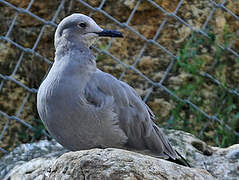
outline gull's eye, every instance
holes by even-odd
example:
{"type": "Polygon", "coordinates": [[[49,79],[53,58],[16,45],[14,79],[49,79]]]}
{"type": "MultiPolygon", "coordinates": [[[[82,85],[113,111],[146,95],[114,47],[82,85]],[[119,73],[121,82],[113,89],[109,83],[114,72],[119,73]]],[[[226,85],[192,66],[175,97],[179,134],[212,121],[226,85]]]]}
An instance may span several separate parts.
{"type": "Polygon", "coordinates": [[[79,23],[78,26],[82,28],[85,28],[86,27],[86,23],[79,23]]]}

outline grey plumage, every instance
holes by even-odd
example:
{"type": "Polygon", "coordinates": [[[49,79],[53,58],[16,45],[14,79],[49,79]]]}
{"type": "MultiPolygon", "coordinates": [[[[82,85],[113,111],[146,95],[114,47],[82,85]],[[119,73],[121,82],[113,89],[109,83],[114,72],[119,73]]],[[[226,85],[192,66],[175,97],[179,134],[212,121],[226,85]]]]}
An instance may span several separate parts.
{"type": "Polygon", "coordinates": [[[48,75],[41,85],[38,92],[37,99],[37,106],[40,117],[53,137],[66,148],[70,150],[80,150],[93,148],[97,147],[101,148],[112,147],[137,150],[140,151],[147,151],[155,156],[167,158],[174,160],[179,159],[178,153],[172,148],[167,139],[159,128],[153,121],[155,117],[153,113],[137,94],[134,89],[127,84],[118,80],[111,75],[103,72],[96,67],[96,59],[88,47],[100,36],[122,37],[121,33],[114,31],[106,31],[99,27],[90,17],[80,14],[74,14],[65,18],[58,26],[55,35],[55,46],[56,50],[54,63],[48,75]]]}

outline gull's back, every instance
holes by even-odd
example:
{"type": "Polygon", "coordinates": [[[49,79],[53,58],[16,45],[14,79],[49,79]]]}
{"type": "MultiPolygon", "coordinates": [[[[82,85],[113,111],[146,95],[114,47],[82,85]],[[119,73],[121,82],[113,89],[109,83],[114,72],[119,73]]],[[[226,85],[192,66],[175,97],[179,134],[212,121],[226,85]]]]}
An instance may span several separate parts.
{"type": "MultiPolygon", "coordinates": [[[[153,123],[154,116],[153,112],[149,108],[142,100],[137,94],[135,90],[127,84],[123,82],[118,80],[111,75],[99,70],[93,74],[91,80],[87,83],[85,96],[88,102],[89,103],[96,107],[101,107],[104,102],[108,99],[112,99],[112,113],[115,113],[116,124],[115,125],[122,129],[125,134],[127,138],[127,142],[121,147],[138,150],[147,151],[157,156],[166,157],[176,158],[177,156],[176,152],[172,148],[168,141],[159,128],[153,123]]],[[[107,132],[107,129],[103,130],[107,132]]],[[[102,118],[99,119],[103,120],[102,118]]]]}

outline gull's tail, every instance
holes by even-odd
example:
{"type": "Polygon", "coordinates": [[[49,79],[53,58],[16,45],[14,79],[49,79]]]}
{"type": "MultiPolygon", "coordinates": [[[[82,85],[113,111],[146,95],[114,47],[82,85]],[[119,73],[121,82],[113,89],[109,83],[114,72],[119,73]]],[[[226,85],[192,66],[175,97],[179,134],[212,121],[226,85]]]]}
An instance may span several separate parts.
{"type": "Polygon", "coordinates": [[[164,146],[164,150],[163,154],[165,154],[169,157],[167,158],[165,159],[172,162],[173,162],[177,164],[189,167],[191,167],[188,162],[187,162],[183,156],[174,149],[172,147],[169,142],[167,138],[156,124],[153,124],[153,129],[154,127],[155,131],[160,139],[162,143],[164,146]]]}
{"type": "Polygon", "coordinates": [[[174,159],[170,157],[167,159],[168,161],[173,162],[177,164],[182,165],[187,167],[191,167],[191,166],[182,155],[175,150],[177,154],[180,158],[174,159]]]}

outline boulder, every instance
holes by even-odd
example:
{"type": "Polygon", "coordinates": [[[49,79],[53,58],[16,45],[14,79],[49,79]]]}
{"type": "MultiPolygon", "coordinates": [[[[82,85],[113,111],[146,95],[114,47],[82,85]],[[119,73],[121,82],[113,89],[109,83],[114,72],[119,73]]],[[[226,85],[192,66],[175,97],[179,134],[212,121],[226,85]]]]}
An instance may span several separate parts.
{"type": "Polygon", "coordinates": [[[63,147],[54,141],[50,141],[44,140],[37,143],[22,145],[17,148],[9,154],[3,157],[0,162],[0,179],[8,180],[29,179],[115,179],[222,179],[237,179],[239,175],[238,171],[239,167],[239,143],[227,148],[212,147],[190,134],[182,131],[170,130],[164,130],[173,146],[186,158],[193,168],[184,167],[164,160],[137,153],[119,149],[95,149],[73,152],[66,152],[63,147]]]}
{"type": "Polygon", "coordinates": [[[51,160],[55,159],[63,154],[63,153],[67,151],[58,143],[54,140],[49,141],[47,140],[41,140],[41,141],[34,143],[23,144],[14,149],[14,150],[0,159],[0,179],[2,179],[5,177],[12,177],[8,179],[10,179],[14,178],[9,174],[12,174],[16,172],[17,174],[18,175],[26,173],[30,171],[32,172],[39,168],[38,164],[39,165],[43,166],[49,163],[48,159],[49,160],[51,160]],[[24,169],[24,173],[20,171],[24,169]],[[5,175],[8,174],[8,176],[5,175]]]}
{"type": "Polygon", "coordinates": [[[170,130],[164,130],[173,146],[175,148],[185,157],[186,157],[190,164],[195,167],[200,168],[207,170],[210,174],[218,179],[225,180],[225,179],[229,180],[233,180],[238,179],[239,175],[239,144],[235,144],[229,147],[225,148],[213,147],[208,145],[204,142],[197,138],[193,135],[182,131],[170,130]]]}
{"type": "Polygon", "coordinates": [[[9,175],[5,177],[5,180],[9,179],[13,180],[32,179],[43,179],[47,180],[56,179],[81,180],[86,179],[96,179],[94,180],[103,179],[130,179],[134,180],[138,179],[142,180],[167,179],[208,179],[206,180],[214,179],[206,170],[194,168],[190,168],[178,165],[165,160],[155,158],[137,153],[119,149],[107,148],[109,149],[95,149],[65,153],[60,157],[56,159],[48,159],[40,158],[34,159],[13,170],[9,175]]]}

